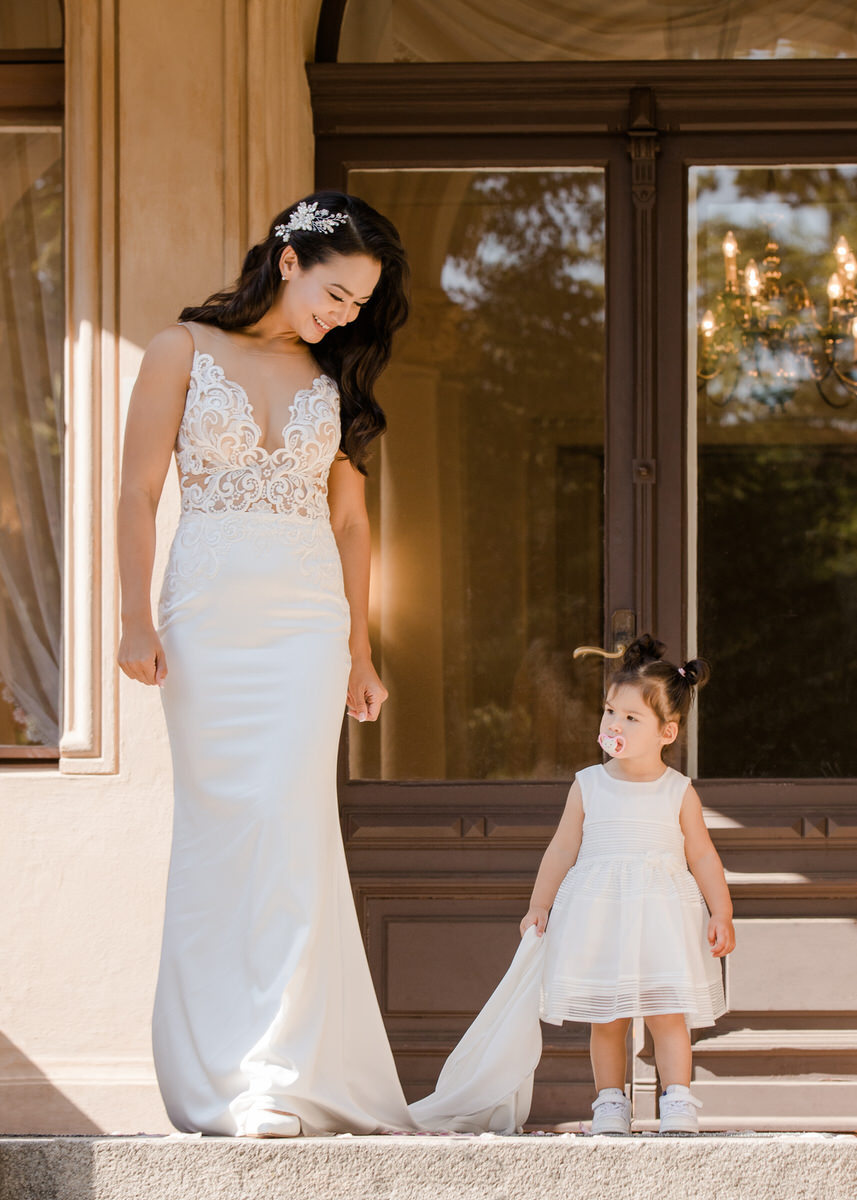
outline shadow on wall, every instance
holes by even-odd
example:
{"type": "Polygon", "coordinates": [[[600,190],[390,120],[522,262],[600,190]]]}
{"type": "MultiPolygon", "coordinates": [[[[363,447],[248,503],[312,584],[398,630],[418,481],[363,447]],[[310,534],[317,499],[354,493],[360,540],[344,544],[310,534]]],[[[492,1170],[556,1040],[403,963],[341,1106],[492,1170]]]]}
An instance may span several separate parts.
{"type": "Polygon", "coordinates": [[[104,1132],[55,1086],[38,1067],[9,1039],[0,1034],[0,1136],[11,1134],[99,1134],[104,1132]]]}

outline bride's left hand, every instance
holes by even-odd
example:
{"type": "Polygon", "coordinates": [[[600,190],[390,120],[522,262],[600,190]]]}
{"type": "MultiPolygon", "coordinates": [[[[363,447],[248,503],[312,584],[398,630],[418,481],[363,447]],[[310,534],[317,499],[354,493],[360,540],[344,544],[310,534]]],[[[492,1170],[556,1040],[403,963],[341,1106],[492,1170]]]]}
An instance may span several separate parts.
{"type": "Polygon", "coordinates": [[[388,696],[387,690],[382,683],[370,659],[361,661],[353,661],[349,678],[347,697],[347,714],[360,722],[377,720],[382,705],[388,696]]]}

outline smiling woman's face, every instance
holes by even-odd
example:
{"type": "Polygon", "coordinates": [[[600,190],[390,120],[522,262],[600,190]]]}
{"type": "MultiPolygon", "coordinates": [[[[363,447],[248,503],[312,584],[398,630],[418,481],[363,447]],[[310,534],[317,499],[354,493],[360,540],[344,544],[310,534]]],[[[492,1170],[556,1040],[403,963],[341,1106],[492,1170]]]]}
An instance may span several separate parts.
{"type": "Polygon", "coordinates": [[[283,314],[292,329],[307,343],[318,343],[332,328],[354,321],[371,296],[381,274],[381,264],[367,254],[335,255],[306,269],[301,269],[293,249],[287,247],[281,256],[280,269],[286,278],[280,299],[283,314]]]}

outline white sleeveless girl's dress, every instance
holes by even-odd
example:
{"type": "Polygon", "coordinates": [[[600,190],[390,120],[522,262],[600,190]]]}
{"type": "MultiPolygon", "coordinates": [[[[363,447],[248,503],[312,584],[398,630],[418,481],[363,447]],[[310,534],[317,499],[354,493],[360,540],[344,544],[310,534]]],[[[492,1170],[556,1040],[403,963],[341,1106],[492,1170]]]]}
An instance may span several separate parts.
{"type": "Polygon", "coordinates": [[[534,1073],[542,1052],[539,1018],[554,1025],[570,1020],[600,1023],[627,1017],[683,1012],[689,1027],[710,1026],[725,1010],[720,961],[712,957],[707,939],[708,910],[686,862],[679,813],[690,780],[669,767],[655,782],[636,783],[614,780],[600,763],[578,773],[585,815],[582,841],[577,861],[561,884],[543,937],[528,929],[506,974],[445,1063],[433,1094],[410,1106],[411,1114],[423,1128],[510,1133],[520,1131],[529,1111],[534,1073]]]}
{"type": "Polygon", "coordinates": [[[600,763],[578,772],[585,816],[579,856],[559,888],[549,921],[542,981],[541,1018],[551,1025],[567,1020],[602,1023],[616,1019],[682,1012],[690,1028],[709,1026],[726,1010],[720,961],[712,957],[707,938],[708,910],[686,862],[679,812],[690,779],[668,767],[654,782],[630,782],[613,778],[600,763]]]}

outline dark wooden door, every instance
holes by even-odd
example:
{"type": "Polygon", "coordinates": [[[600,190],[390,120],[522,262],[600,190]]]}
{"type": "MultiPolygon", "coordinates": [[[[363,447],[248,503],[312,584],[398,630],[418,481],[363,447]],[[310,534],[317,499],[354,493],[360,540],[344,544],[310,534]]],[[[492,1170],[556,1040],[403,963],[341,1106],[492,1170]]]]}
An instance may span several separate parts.
{"type": "MultiPolygon", "coordinates": [[[[581,641],[609,647],[649,628],[678,656],[699,650],[712,660],[716,675],[675,761],[695,776],[735,894],[740,946],[726,967],[730,1015],[697,1040],[694,1069],[708,1127],[847,1128],[857,1084],[853,963],[857,792],[849,759],[817,754],[818,738],[801,732],[799,684],[813,669],[781,673],[800,651],[799,623],[833,598],[831,638],[842,640],[853,547],[847,522],[853,417],[806,409],[806,388],[797,413],[757,397],[740,411],[698,392],[700,299],[718,291],[711,240],[724,220],[770,238],[765,205],[804,206],[811,228],[821,208],[848,226],[849,135],[832,131],[848,70],[837,64],[822,86],[816,64],[803,64],[803,85],[784,78],[781,64],[645,64],[646,77],[621,65],[481,68],[311,67],[318,131],[318,181],[364,194],[401,225],[415,268],[414,317],[384,386],[392,426],[369,487],[376,541],[375,640],[391,697],[380,729],[343,742],[340,777],[344,829],[357,902],[381,1005],[409,1097],[430,1091],[446,1053],[489,994],[514,951],[533,877],[574,770],[592,760],[603,672],[599,660],[569,657],[581,641]],[[764,513],[781,513],[777,536],[792,536],[779,558],[764,544],[764,513]],[[786,684],[792,700],[778,744],[765,735],[786,684]],[[808,754],[777,774],[775,748],[802,740],[808,754]],[[784,554],[791,565],[781,582],[800,603],[775,603],[784,554]],[[828,168],[828,201],[818,180],[792,168],[828,168]],[[772,171],[768,180],[734,173],[751,166],[772,171]],[[796,530],[797,488],[804,490],[803,524],[796,530]],[[758,561],[768,582],[749,587],[758,561]],[[794,134],[798,113],[814,134],[794,134]],[[749,753],[770,743],[764,762],[749,753]]],[[[547,1028],[531,1120],[545,1127],[587,1119],[592,1093],[585,1027],[547,1028]]],[[[634,1030],[631,1083],[639,1128],[654,1120],[657,1080],[642,1026],[634,1030]]],[[[829,682],[847,698],[847,649],[829,682]]],[[[813,729],[825,729],[817,700],[825,681],[813,680],[813,729]]]]}

